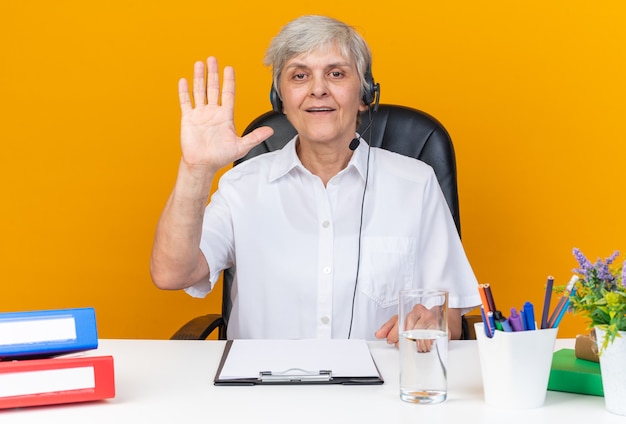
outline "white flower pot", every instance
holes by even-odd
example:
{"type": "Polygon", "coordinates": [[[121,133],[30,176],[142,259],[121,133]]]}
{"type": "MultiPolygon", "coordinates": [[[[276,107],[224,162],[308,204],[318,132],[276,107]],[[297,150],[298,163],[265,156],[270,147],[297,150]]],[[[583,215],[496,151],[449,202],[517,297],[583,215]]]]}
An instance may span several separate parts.
{"type": "MultiPolygon", "coordinates": [[[[626,415],[626,332],[620,332],[621,337],[616,337],[612,344],[611,342],[600,356],[600,364],[606,409],[610,412],[621,415],[626,415]]],[[[599,328],[595,328],[598,347],[601,347],[605,336],[605,332],[599,328]]]]}

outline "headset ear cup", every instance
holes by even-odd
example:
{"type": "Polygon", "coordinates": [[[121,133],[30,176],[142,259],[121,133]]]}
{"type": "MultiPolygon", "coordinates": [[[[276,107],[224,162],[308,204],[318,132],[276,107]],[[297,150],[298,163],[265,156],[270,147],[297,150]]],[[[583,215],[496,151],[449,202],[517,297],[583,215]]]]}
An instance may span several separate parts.
{"type": "Polygon", "coordinates": [[[270,100],[272,107],[274,111],[279,113],[283,113],[283,107],[282,102],[278,93],[274,86],[274,84],[273,83],[270,92],[270,100]]]}
{"type": "Polygon", "coordinates": [[[375,102],[377,95],[379,91],[379,84],[375,84],[372,79],[371,81],[370,79],[368,87],[363,96],[363,100],[364,104],[369,106],[371,104],[375,102]]]}
{"type": "Polygon", "coordinates": [[[372,103],[374,94],[373,91],[373,81],[371,73],[368,66],[368,69],[365,74],[366,88],[363,94],[363,99],[362,97],[363,103],[367,106],[368,106],[372,103]]]}
{"type": "Polygon", "coordinates": [[[368,64],[364,77],[366,82],[367,88],[363,95],[363,101],[366,106],[369,106],[373,103],[375,103],[374,110],[376,110],[378,105],[378,99],[380,95],[380,88],[379,84],[375,83],[372,74],[371,68],[371,64],[368,64]]]}

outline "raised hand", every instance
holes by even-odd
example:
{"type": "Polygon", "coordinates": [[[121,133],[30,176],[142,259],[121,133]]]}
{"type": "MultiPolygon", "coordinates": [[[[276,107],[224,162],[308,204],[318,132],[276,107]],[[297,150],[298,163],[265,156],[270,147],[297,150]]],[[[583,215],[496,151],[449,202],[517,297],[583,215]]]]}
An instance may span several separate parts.
{"type": "Polygon", "coordinates": [[[179,98],[182,115],[181,122],[181,143],[183,162],[191,167],[202,167],[213,173],[243,156],[253,147],[266,139],[273,134],[273,130],[268,127],[259,128],[244,137],[239,137],[234,126],[234,112],[235,82],[234,71],[232,67],[225,67],[220,100],[220,85],[217,59],[210,56],[207,60],[207,70],[205,79],[205,68],[203,62],[196,62],[194,66],[193,89],[193,100],[189,90],[187,80],[183,78],[179,82],[179,98]]]}
{"type": "Polygon", "coordinates": [[[205,80],[205,67],[201,61],[194,65],[193,100],[186,79],[181,79],[179,83],[179,97],[182,114],[181,127],[182,158],[175,186],[162,213],[156,230],[151,259],[151,274],[154,282],[158,287],[166,289],[181,289],[204,280],[210,275],[209,265],[199,248],[204,212],[214,176],[218,170],[244,155],[254,146],[272,135],[273,131],[270,127],[261,127],[242,138],[237,135],[233,120],[235,85],[233,68],[227,67],[224,71],[224,81],[220,96],[220,86],[217,60],[211,56],[207,60],[207,74],[205,80]]]}

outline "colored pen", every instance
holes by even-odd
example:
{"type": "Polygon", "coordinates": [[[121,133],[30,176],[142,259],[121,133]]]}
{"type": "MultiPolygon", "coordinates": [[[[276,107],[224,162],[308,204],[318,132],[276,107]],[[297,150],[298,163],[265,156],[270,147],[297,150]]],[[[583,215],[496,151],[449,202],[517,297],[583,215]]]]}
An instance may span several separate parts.
{"type": "Polygon", "coordinates": [[[522,321],[520,316],[515,308],[511,308],[511,314],[509,318],[509,322],[510,326],[513,331],[521,331],[523,330],[523,326],[522,321]]]}
{"type": "Polygon", "coordinates": [[[488,318],[488,313],[492,311],[489,308],[489,304],[486,293],[485,288],[485,284],[478,284],[478,290],[482,301],[481,314],[483,314],[483,320],[486,331],[487,336],[492,338],[496,327],[492,325],[488,318]]]}
{"type": "Polygon", "coordinates": [[[534,312],[534,306],[529,302],[525,302],[523,306],[524,326],[525,330],[534,330],[536,329],[534,312]]]}
{"type": "Polygon", "coordinates": [[[554,279],[552,276],[548,276],[546,285],[544,302],[542,314],[541,327],[539,328],[543,329],[548,328],[548,324],[549,312],[551,301],[551,296],[553,288],[554,279]]]}
{"type": "Polygon", "coordinates": [[[485,284],[479,284],[478,287],[479,294],[481,298],[481,302],[485,310],[485,314],[491,310],[489,306],[489,301],[488,301],[486,292],[485,288],[485,284]]]}
{"type": "Polygon", "coordinates": [[[495,313],[497,310],[493,296],[490,285],[488,284],[483,284],[487,301],[488,302],[489,310],[490,311],[495,313]]]}
{"type": "Polygon", "coordinates": [[[485,333],[488,338],[492,338],[493,336],[492,332],[491,332],[489,323],[483,306],[480,307],[480,308],[482,319],[484,326],[485,333]]]}
{"type": "Polygon", "coordinates": [[[497,320],[494,319],[496,330],[503,331],[504,331],[501,321],[497,320]]]}
{"type": "Polygon", "coordinates": [[[576,289],[574,288],[566,300],[563,307],[561,311],[555,320],[555,321],[552,328],[556,328],[559,324],[568,308],[570,301],[570,296],[571,296],[575,293],[576,289]]]}
{"type": "Polygon", "coordinates": [[[494,332],[496,328],[495,318],[494,317],[493,312],[489,311],[487,314],[488,321],[490,326],[490,330],[493,337],[494,332]]]}
{"type": "Polygon", "coordinates": [[[535,324],[535,308],[532,303],[528,302],[527,302],[525,303],[524,304],[524,319],[526,320],[526,324],[525,326],[527,330],[535,330],[538,328],[535,324]]]}
{"type": "Polygon", "coordinates": [[[556,319],[559,315],[563,309],[565,304],[571,293],[574,287],[574,284],[579,280],[578,276],[574,275],[570,280],[566,288],[558,302],[556,307],[549,319],[548,324],[548,328],[554,328],[556,319]]]}
{"type": "Polygon", "coordinates": [[[495,310],[494,316],[495,324],[498,330],[507,332],[511,332],[512,331],[510,325],[508,321],[498,309],[496,312],[495,310]]]}

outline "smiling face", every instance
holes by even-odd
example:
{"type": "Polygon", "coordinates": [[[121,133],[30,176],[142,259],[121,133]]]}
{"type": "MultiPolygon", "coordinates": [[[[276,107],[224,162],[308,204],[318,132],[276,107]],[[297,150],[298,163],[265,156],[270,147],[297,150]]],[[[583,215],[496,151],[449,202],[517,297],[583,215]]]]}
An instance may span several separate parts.
{"type": "Polygon", "coordinates": [[[328,47],[293,57],[285,63],[281,73],[280,88],[283,104],[283,111],[298,133],[300,143],[335,145],[342,148],[347,146],[355,135],[358,112],[367,109],[361,99],[361,83],[354,60],[344,57],[337,46],[333,44],[328,47]]]}

